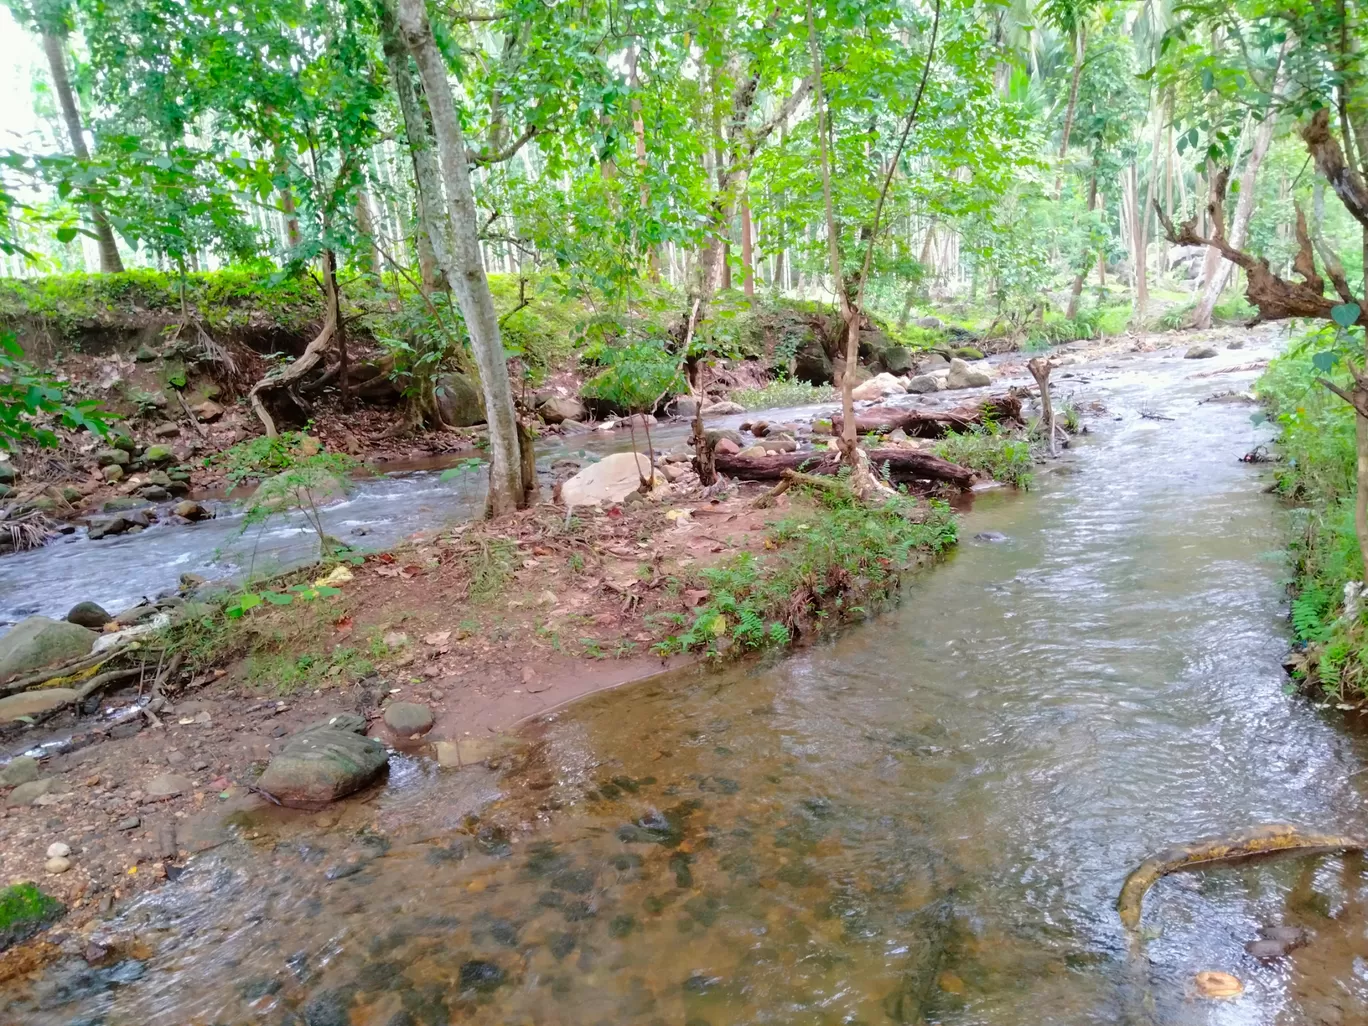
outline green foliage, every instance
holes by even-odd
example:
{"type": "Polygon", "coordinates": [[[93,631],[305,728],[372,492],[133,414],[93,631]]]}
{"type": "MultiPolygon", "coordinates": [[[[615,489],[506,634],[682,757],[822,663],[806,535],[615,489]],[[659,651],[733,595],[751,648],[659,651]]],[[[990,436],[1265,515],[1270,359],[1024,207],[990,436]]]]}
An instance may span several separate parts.
{"type": "Polygon", "coordinates": [[[57,436],[49,425],[53,420],[72,430],[85,429],[103,437],[108,427],[99,414],[99,404],[92,400],[71,401],[61,387],[26,364],[23,359],[23,351],[10,332],[0,332],[0,449],[14,450],[27,441],[50,447],[57,445],[57,436]]]}
{"type": "Polygon", "coordinates": [[[258,479],[294,468],[319,452],[318,441],[303,431],[287,431],[274,436],[258,436],[236,444],[218,453],[205,463],[222,468],[230,484],[236,485],[250,479],[258,479]]]}
{"type": "Polygon", "coordinates": [[[832,385],[813,385],[807,382],[792,380],[774,380],[763,386],[736,390],[730,393],[730,399],[751,410],[822,404],[835,401],[840,395],[832,385]]]}
{"type": "Polygon", "coordinates": [[[701,650],[715,655],[732,646],[741,651],[787,645],[798,632],[813,623],[842,619],[864,611],[856,603],[890,595],[919,552],[938,553],[955,541],[955,525],[947,508],[935,502],[927,508],[900,497],[871,508],[849,497],[823,490],[814,496],[814,506],[772,525],[767,535],[767,556],[742,553],[717,565],[699,570],[694,585],[708,588],[709,597],[679,633],[669,635],[655,647],[660,654],[701,650]]]}
{"type": "Polygon", "coordinates": [[[972,431],[950,434],[936,443],[934,449],[937,456],[957,464],[987,473],[995,480],[1021,488],[1029,488],[1033,461],[1029,441],[1022,437],[992,429],[976,428],[972,431]]]}
{"type": "Polygon", "coordinates": [[[650,340],[631,343],[620,348],[606,348],[599,357],[604,369],[583,384],[581,396],[611,403],[630,412],[650,412],[665,397],[682,391],[685,387],[679,359],[668,352],[662,342],[650,340]]]}

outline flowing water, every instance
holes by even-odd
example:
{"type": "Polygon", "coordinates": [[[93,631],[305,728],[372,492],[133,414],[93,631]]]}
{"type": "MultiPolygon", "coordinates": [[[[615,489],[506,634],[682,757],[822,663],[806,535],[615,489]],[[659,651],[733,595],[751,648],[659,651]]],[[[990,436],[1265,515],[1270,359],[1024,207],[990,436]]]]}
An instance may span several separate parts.
{"type": "Polygon", "coordinates": [[[118,927],[139,937],[141,958],[96,971],[75,960],[0,998],[0,1021],[34,1026],[236,1024],[778,1024],[793,1026],[897,1022],[1031,1026],[1043,1024],[1348,1024],[1368,1021],[1368,878],[1357,856],[1292,857],[1168,876],[1148,894],[1142,932],[1128,936],[1113,907],[1127,870],[1157,848],[1272,820],[1363,836],[1368,748],[1336,718],[1286,693],[1280,659],[1286,648],[1278,502],[1263,491],[1268,474],[1237,459],[1260,440],[1246,406],[1197,402],[1252,375],[1192,379],[1193,363],[1144,357],[1076,390],[1108,407],[1069,464],[1025,495],[987,494],[964,520],[961,549],[908,587],[902,605],[833,641],[768,665],[686,674],[598,695],[525,728],[521,750],[498,770],[437,771],[427,760],[395,756],[389,784],[332,828],[277,819],[260,822],[124,913],[118,927]],[[1309,929],[1311,944],[1267,965],[1243,951],[1261,927],[1281,924],[1309,929]],[[1198,996],[1191,979],[1200,970],[1231,972],[1245,983],[1242,997],[1218,1003],[1198,996]]]}

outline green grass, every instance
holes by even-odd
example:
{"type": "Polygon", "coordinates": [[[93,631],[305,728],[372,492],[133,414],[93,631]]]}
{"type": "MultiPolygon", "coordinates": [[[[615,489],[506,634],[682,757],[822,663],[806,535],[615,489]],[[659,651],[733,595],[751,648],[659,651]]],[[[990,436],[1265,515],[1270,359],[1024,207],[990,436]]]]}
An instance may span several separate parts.
{"type": "Polygon", "coordinates": [[[0,952],[31,937],[45,926],[65,913],[65,907],[31,883],[21,883],[0,890],[0,952]]]}
{"type": "Polygon", "coordinates": [[[934,448],[936,455],[953,463],[986,473],[995,480],[1021,488],[1029,487],[1033,462],[1029,441],[1022,437],[1004,432],[979,428],[968,432],[951,434],[937,442],[934,448]]]}
{"type": "Polygon", "coordinates": [[[740,404],[748,410],[757,410],[784,407],[814,405],[835,401],[839,394],[832,385],[813,385],[806,382],[791,380],[775,380],[761,387],[734,390],[730,396],[731,400],[740,404]]]}
{"type": "Polygon", "coordinates": [[[812,505],[772,525],[767,533],[765,556],[743,553],[697,572],[687,585],[708,588],[709,598],[689,619],[674,613],[668,620],[681,629],[654,646],[659,654],[700,651],[711,655],[786,646],[800,633],[864,614],[865,605],[890,596],[919,553],[938,553],[955,542],[955,522],[947,507],[940,503],[922,504],[900,496],[876,507],[865,506],[843,491],[816,490],[812,505]]]}

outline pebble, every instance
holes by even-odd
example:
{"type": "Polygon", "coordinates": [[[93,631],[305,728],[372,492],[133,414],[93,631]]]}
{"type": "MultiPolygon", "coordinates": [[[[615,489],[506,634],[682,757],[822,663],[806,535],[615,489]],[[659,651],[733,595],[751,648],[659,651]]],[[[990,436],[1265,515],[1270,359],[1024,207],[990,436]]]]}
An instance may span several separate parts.
{"type": "Polygon", "coordinates": [[[71,862],[66,857],[55,857],[47,859],[44,866],[46,872],[51,875],[58,875],[67,871],[71,868],[71,862]]]}
{"type": "Polygon", "coordinates": [[[190,764],[193,771],[202,771],[208,769],[210,764],[207,760],[199,759],[190,764]]]}
{"type": "Polygon", "coordinates": [[[71,853],[70,846],[63,842],[54,842],[47,849],[47,857],[51,859],[68,857],[71,853]]]}
{"type": "Polygon", "coordinates": [[[122,820],[116,825],[116,829],[123,831],[135,829],[140,825],[140,818],[136,816],[131,816],[122,820]]]}

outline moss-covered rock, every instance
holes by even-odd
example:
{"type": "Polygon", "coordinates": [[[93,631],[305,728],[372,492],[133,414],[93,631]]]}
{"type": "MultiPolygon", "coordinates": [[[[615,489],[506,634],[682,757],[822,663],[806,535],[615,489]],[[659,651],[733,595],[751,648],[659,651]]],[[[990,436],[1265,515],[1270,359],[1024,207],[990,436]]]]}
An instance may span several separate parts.
{"type": "Polygon", "coordinates": [[[30,938],[63,915],[66,910],[62,904],[31,883],[22,883],[0,890],[0,952],[30,938]]]}

